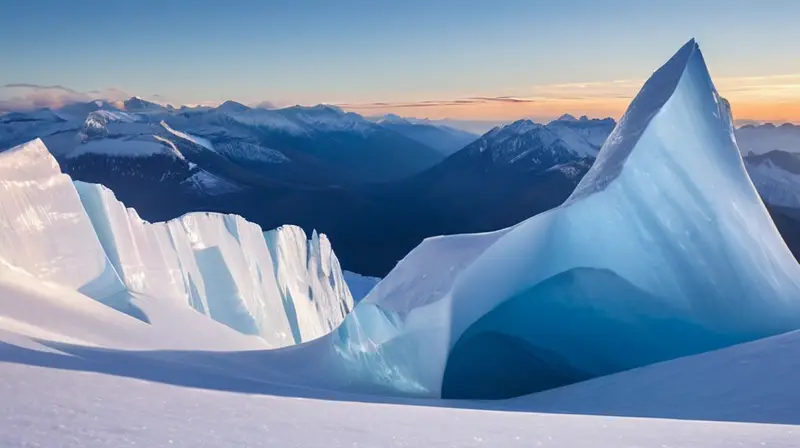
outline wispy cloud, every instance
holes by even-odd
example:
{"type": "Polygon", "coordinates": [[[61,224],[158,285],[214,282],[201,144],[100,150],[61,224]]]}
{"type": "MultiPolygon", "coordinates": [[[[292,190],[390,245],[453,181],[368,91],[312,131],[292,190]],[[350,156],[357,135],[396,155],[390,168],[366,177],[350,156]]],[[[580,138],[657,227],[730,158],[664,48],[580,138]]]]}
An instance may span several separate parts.
{"type": "Polygon", "coordinates": [[[74,103],[99,99],[113,101],[125,99],[132,96],[121,90],[114,88],[82,92],[60,85],[42,85],[26,83],[10,83],[0,87],[0,112],[33,110],[43,108],[54,108],[74,103]]]}
{"type": "MultiPolygon", "coordinates": [[[[570,83],[530,86],[519,90],[516,95],[494,96],[472,96],[456,99],[445,99],[410,102],[378,102],[340,105],[346,109],[368,113],[412,113],[433,118],[454,117],[464,119],[513,119],[521,117],[540,117],[545,120],[566,113],[619,117],[646,80],[617,80],[605,82],[570,83]]],[[[753,77],[722,77],[715,80],[716,85],[721,94],[732,102],[736,116],[743,120],[800,121],[800,74],[790,74],[753,77]]]]}

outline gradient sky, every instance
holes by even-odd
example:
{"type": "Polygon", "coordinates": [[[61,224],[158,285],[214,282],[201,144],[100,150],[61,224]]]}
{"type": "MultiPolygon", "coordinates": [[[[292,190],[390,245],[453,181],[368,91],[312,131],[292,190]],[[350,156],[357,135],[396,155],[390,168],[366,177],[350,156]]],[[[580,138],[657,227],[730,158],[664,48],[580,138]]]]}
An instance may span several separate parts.
{"type": "Polygon", "coordinates": [[[77,97],[137,95],[175,104],[208,104],[230,99],[250,104],[268,101],[278,105],[335,103],[368,116],[394,111],[402,115],[434,118],[511,119],[522,117],[550,117],[564,113],[619,116],[645,79],[691,37],[698,39],[720,93],[732,101],[736,118],[800,122],[800,5],[797,0],[660,0],[579,0],[557,1],[517,0],[257,0],[130,1],[46,0],[0,0],[0,100],[62,101],[77,97]],[[500,97],[524,98],[513,102],[500,97]]]}

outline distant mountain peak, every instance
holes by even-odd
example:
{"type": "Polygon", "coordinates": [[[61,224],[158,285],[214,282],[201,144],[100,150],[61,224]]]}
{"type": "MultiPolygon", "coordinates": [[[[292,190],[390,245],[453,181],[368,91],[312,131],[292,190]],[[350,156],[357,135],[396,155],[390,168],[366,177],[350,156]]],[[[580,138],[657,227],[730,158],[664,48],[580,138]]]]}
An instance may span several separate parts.
{"type": "Polygon", "coordinates": [[[521,119],[503,127],[500,129],[501,133],[510,132],[520,134],[529,132],[534,130],[541,129],[543,125],[536,123],[531,120],[527,119],[521,119]]]}
{"type": "Polygon", "coordinates": [[[158,104],[143,99],[137,96],[134,96],[129,99],[122,102],[123,109],[127,111],[138,111],[161,110],[166,108],[158,104]]]}
{"type": "Polygon", "coordinates": [[[335,113],[339,115],[345,115],[346,113],[341,107],[334,105],[322,103],[314,106],[295,106],[295,108],[302,110],[310,111],[325,112],[330,112],[335,113]]]}
{"type": "Polygon", "coordinates": [[[251,108],[241,103],[232,100],[228,100],[218,106],[217,109],[219,110],[231,112],[245,112],[251,108]]]}
{"type": "MultiPolygon", "coordinates": [[[[557,117],[556,121],[579,121],[572,115],[567,113],[562,115],[558,118],[557,117]]],[[[582,119],[586,119],[586,116],[583,116],[582,119]]]]}
{"type": "Polygon", "coordinates": [[[390,113],[383,116],[384,117],[378,121],[378,123],[387,124],[385,123],[394,124],[405,125],[409,125],[413,124],[408,120],[400,116],[395,114],[390,113]]]}

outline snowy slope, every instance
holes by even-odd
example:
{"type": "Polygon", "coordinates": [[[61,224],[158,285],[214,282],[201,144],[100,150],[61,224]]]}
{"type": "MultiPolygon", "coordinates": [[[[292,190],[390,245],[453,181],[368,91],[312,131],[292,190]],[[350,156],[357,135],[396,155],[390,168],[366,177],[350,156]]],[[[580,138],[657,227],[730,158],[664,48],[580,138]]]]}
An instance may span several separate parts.
{"type": "MultiPolygon", "coordinates": [[[[721,352],[674,361],[587,383],[595,394],[572,392],[570,388],[508,402],[491,403],[412,401],[373,402],[371,398],[283,386],[279,372],[303,368],[303,364],[270,369],[263,361],[263,352],[235,353],[260,347],[255,341],[210,321],[181,320],[182,325],[147,325],[60,286],[42,284],[22,274],[0,270],[0,392],[6,405],[0,408],[0,446],[100,446],[292,446],[315,447],[346,446],[380,447],[389,446],[479,446],[662,447],[709,447],[750,446],[794,447],[800,434],[796,426],[535,413],[529,409],[568,411],[580,396],[601,399],[600,403],[638,400],[630,391],[645,394],[651,408],[661,403],[685,416],[700,412],[708,419],[744,421],[759,412],[746,404],[768,403],[770,412],[782,406],[783,414],[760,414],[797,424],[792,388],[777,387],[792,378],[795,347],[784,337],[742,347],[752,356],[735,356],[722,363],[690,362],[694,360],[720,359],[721,352]],[[713,393],[654,395],[658,385],[670,391],[703,378],[718,379],[720,374],[739,380],[721,383],[713,393]],[[230,351],[226,354],[195,351],[203,347],[230,351]],[[782,394],[765,395],[769,403],[757,395],[770,388],[782,394]],[[707,414],[716,402],[722,414],[707,414]],[[688,401],[682,410],[674,404],[684,397],[688,401]],[[669,375],[657,374],[672,365],[669,375]],[[753,388],[752,378],[764,378],[753,388]]],[[[581,402],[590,412],[600,407],[592,402],[581,402]]]]}
{"type": "Polygon", "coordinates": [[[181,138],[211,151],[214,151],[214,147],[210,141],[204,138],[196,136],[183,132],[172,129],[166,122],[162,120],[159,124],[170,133],[179,138],[181,138]]]}
{"type": "Polygon", "coordinates": [[[579,119],[562,117],[547,124],[547,128],[554,132],[572,148],[582,156],[587,157],[596,157],[600,149],[609,135],[613,130],[616,124],[614,120],[610,118],[600,119],[591,119],[582,115],[579,119]]]}
{"type": "Polygon", "coordinates": [[[260,348],[257,342],[209,320],[194,321],[173,313],[183,325],[165,322],[149,326],[66,288],[43,284],[20,273],[0,270],[0,391],[6,405],[0,408],[0,446],[187,446],[292,446],[315,447],[344,446],[475,446],[663,447],[796,446],[798,427],[763,424],[729,423],[754,421],[800,423],[792,381],[796,367],[797,333],[721,351],[672,361],[549,392],[502,402],[447,402],[424,400],[388,400],[291,387],[283,377],[308,366],[265,363],[265,351],[236,352],[260,348]],[[604,414],[598,416],[549,414],[544,412],[604,414]],[[674,420],[640,418],[646,416],[679,418],[674,420]],[[692,417],[724,422],[691,421],[692,417]],[[637,418],[606,417],[623,414],[637,418]],[[221,350],[216,353],[196,350],[221,350]]]}
{"type": "Polygon", "coordinates": [[[9,332],[35,339],[73,344],[88,347],[110,347],[129,350],[184,350],[229,351],[262,349],[270,347],[263,339],[241,334],[190,309],[162,299],[123,292],[149,322],[122,313],[68,287],[50,282],[45,282],[15,267],[4,265],[0,269],[0,333],[9,332]]]}
{"type": "Polygon", "coordinates": [[[540,172],[556,166],[572,162],[582,158],[595,158],[604,142],[616,124],[613,119],[589,119],[584,116],[579,119],[566,116],[544,125],[524,119],[505,126],[494,128],[458,153],[456,157],[464,157],[480,158],[492,166],[512,166],[519,171],[540,172]]]}
{"type": "Polygon", "coordinates": [[[762,422],[800,425],[800,413],[795,404],[800,402],[800,391],[792,386],[794,374],[800,366],[800,360],[794,355],[800,348],[800,331],[785,334],[715,351],[652,365],[524,397],[517,398],[505,403],[500,407],[552,412],[701,420],[762,422]]]}
{"type": "Polygon", "coordinates": [[[791,380],[795,367],[796,335],[789,335],[714,353],[677,360],[554,391],[510,401],[490,403],[400,400],[376,402],[371,398],[284,386],[276,370],[304,369],[302,364],[271,369],[263,361],[263,352],[234,353],[259,347],[254,342],[207,319],[204,323],[183,320],[183,326],[163,325],[151,326],[121,314],[75,292],[5,272],[0,278],[0,391],[6,405],[0,408],[0,446],[149,446],[292,446],[315,447],[346,446],[380,447],[389,446],[480,446],[659,447],[713,447],[746,446],[794,447],[800,434],[797,426],[733,423],[750,420],[798,423],[791,380]],[[638,418],[541,413],[579,411],[595,413],[630,415],[638,418]],[[639,418],[664,408],[680,420],[639,418]],[[224,352],[178,351],[213,342],[224,352]],[[686,421],[692,415],[732,422],[686,421]]]}
{"type": "Polygon", "coordinates": [[[776,150],[758,155],[751,154],[744,158],[749,175],[758,191],[766,203],[773,205],[795,208],[800,208],[800,154],[776,150]]]}
{"type": "Polygon", "coordinates": [[[197,311],[243,333],[260,336],[274,347],[290,345],[322,336],[336,327],[353,306],[352,298],[342,278],[341,269],[326,237],[313,234],[310,242],[301,228],[287,227],[264,234],[260,227],[237,216],[205,213],[192,213],[166,223],[148,223],[118,201],[111,191],[99,185],[74,182],[59,171],[58,165],[39,140],[0,154],[0,168],[4,173],[5,194],[0,196],[1,211],[0,225],[6,229],[0,241],[0,257],[40,279],[54,282],[79,291],[147,321],[130,294],[152,297],[197,311]],[[287,295],[287,283],[292,283],[292,293],[287,295]]]}
{"type": "MultiPolygon", "coordinates": [[[[411,405],[299,399],[278,396],[199,390],[102,374],[50,369],[28,365],[69,358],[58,354],[38,355],[27,351],[14,357],[20,361],[3,365],[0,392],[8,404],[0,408],[0,446],[62,446],[101,447],[115,446],[182,447],[186,448],[236,446],[259,447],[293,446],[311,448],[348,447],[380,448],[397,446],[442,448],[449,447],[520,447],[543,446],[581,448],[649,447],[714,448],[765,446],[773,448],[794,448],[800,435],[796,426],[788,426],[604,417],[468,410],[411,405]]],[[[5,349],[0,349],[0,357],[7,358],[5,349]]]]}

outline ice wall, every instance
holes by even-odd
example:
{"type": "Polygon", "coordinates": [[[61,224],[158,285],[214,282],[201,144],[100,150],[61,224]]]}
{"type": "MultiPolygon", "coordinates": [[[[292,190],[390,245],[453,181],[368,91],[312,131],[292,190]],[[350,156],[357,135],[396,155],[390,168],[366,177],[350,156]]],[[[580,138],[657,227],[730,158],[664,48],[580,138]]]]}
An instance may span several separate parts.
{"type": "Polygon", "coordinates": [[[335,329],[353,306],[352,298],[343,280],[341,269],[326,237],[314,233],[310,241],[300,227],[286,226],[265,234],[260,227],[237,216],[208,213],[192,213],[165,223],[149,223],[119,202],[111,191],[100,185],[75,182],[60,172],[58,165],[40,140],[0,153],[0,229],[0,258],[42,279],[73,288],[128,313],[130,292],[187,306],[245,334],[258,335],[276,348],[317,338],[335,329]]]}
{"type": "Polygon", "coordinates": [[[326,362],[337,365],[340,382],[329,382],[335,387],[372,392],[460,398],[501,398],[529,393],[656,362],[723,347],[800,328],[800,268],[779,235],[745,171],[736,143],[728,104],[716,92],[697,44],[691,40],[647,81],[603,147],[594,166],[564,205],[498,233],[429,239],[409,255],[356,308],[336,333],[326,339],[332,354],[326,362]]]}
{"type": "Polygon", "coordinates": [[[287,306],[287,311],[294,330],[296,339],[304,341],[327,334],[338,326],[355,305],[343,277],[342,270],[326,236],[313,233],[311,240],[307,240],[304,231],[296,226],[284,226],[264,233],[273,263],[272,263],[280,297],[287,306]]]}
{"type": "Polygon", "coordinates": [[[102,301],[124,290],[122,285],[100,244],[90,221],[83,210],[79,197],[72,185],[70,177],[61,173],[58,164],[39,139],[3,152],[0,156],[0,256],[10,263],[41,279],[65,285],[80,291],[98,300],[102,301]]]}
{"type": "Polygon", "coordinates": [[[260,227],[238,216],[212,213],[191,213],[165,223],[150,223],[141,219],[133,209],[128,209],[118,201],[110,190],[100,185],[74,182],[82,201],[117,272],[130,290],[157,297],[163,297],[182,302],[226,325],[246,334],[259,335],[272,345],[278,347],[310,340],[328,333],[339,324],[352,307],[352,298],[341,282],[341,270],[326,238],[320,250],[320,239],[315,233],[309,241],[301,228],[287,226],[265,234],[260,227]]]}

